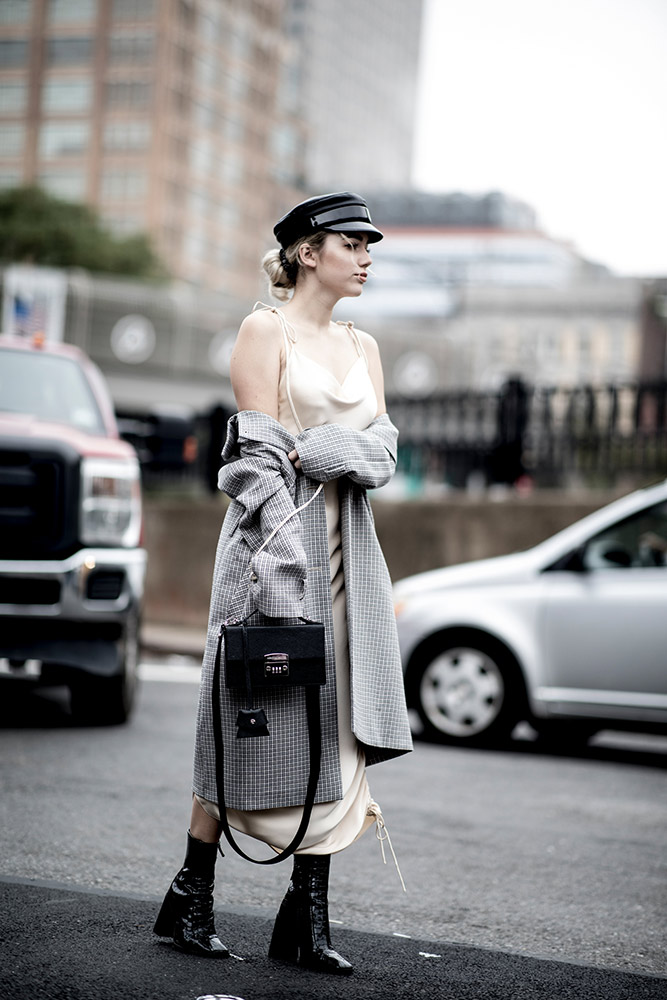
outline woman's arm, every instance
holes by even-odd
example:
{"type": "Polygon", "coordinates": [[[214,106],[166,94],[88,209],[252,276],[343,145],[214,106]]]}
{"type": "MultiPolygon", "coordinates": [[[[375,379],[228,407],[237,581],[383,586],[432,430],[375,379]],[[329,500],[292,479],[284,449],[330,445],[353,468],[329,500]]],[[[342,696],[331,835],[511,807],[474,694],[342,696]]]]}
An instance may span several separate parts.
{"type": "Polygon", "coordinates": [[[230,362],[230,375],[233,389],[239,411],[250,410],[262,412],[274,418],[278,419],[278,389],[281,366],[282,342],[276,317],[269,310],[254,312],[245,318],[241,324],[230,362]]]}
{"type": "Polygon", "coordinates": [[[319,482],[326,482],[345,475],[365,489],[374,489],[386,484],[394,473],[396,464],[398,432],[386,413],[375,418],[365,430],[359,430],[336,424],[327,424],[305,429],[296,438],[296,451],[299,456],[302,470],[309,477],[319,482]]]}

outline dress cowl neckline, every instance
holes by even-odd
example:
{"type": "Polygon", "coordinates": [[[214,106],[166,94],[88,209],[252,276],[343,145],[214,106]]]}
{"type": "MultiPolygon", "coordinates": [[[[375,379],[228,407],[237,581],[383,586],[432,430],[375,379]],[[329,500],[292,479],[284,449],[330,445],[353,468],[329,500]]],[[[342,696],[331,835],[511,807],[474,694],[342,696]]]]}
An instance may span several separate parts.
{"type": "Polygon", "coordinates": [[[260,306],[273,312],[279,321],[284,341],[284,363],[280,377],[278,397],[278,420],[290,433],[298,434],[306,428],[331,423],[337,423],[363,431],[377,415],[377,398],[368,368],[368,362],[357,332],[351,322],[341,323],[348,331],[358,355],[341,382],[333,372],[320,362],[299,350],[297,331],[279,309],[258,302],[256,308],[260,306]]]}

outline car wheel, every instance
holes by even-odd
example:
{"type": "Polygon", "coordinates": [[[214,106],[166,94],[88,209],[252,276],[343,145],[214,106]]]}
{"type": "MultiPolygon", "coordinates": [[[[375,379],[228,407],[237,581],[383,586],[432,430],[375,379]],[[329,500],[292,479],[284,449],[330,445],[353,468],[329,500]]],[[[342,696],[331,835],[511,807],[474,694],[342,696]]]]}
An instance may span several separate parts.
{"type": "Polygon", "coordinates": [[[522,680],[515,660],[503,646],[480,636],[447,636],[430,648],[409,673],[409,699],[412,707],[416,708],[423,724],[425,736],[437,741],[463,745],[486,745],[506,739],[524,715],[525,697],[522,680]]]}
{"type": "Polygon", "coordinates": [[[70,689],[72,715],[79,724],[88,725],[113,725],[125,723],[130,716],[135,702],[138,683],[139,639],[139,618],[135,615],[128,619],[123,635],[117,646],[121,669],[119,673],[111,677],[103,677],[85,676],[73,683],[70,689]]]}

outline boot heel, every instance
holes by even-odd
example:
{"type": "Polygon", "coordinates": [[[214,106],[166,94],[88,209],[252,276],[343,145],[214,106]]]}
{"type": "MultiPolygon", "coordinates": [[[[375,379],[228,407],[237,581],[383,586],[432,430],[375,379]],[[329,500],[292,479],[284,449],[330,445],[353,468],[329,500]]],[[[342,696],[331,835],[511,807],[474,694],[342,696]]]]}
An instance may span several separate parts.
{"type": "Polygon", "coordinates": [[[268,954],[270,958],[297,964],[299,952],[297,922],[297,912],[293,907],[286,908],[283,903],[276,918],[272,935],[268,954]]]}
{"type": "Polygon", "coordinates": [[[176,923],[176,912],[173,901],[171,887],[166,894],[154,925],[153,931],[156,935],[164,937],[173,937],[176,923]]]}

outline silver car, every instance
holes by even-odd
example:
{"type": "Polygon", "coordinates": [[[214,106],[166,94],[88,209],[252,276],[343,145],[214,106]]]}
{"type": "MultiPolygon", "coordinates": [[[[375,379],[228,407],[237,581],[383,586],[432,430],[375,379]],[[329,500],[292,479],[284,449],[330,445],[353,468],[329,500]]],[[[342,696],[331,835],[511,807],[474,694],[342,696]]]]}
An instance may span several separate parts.
{"type": "Polygon", "coordinates": [[[398,582],[394,589],[399,634],[409,706],[418,711],[426,736],[443,742],[463,744],[492,743],[508,736],[519,721],[528,720],[542,736],[584,740],[603,727],[667,732],[667,481],[627,496],[581,520],[528,551],[418,574],[398,582]]]}

